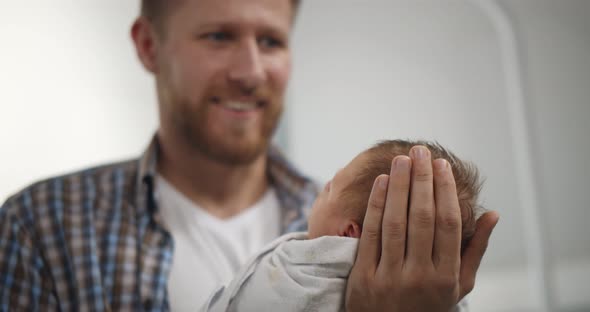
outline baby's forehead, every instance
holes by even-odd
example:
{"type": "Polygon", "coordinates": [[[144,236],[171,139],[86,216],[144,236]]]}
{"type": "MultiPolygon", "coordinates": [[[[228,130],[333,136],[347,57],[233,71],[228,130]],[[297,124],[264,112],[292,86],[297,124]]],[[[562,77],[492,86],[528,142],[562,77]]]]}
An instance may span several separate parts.
{"type": "Polygon", "coordinates": [[[359,171],[366,167],[369,162],[371,158],[372,152],[369,150],[365,150],[353,158],[342,170],[353,171],[359,171]]]}
{"type": "Polygon", "coordinates": [[[348,193],[357,193],[360,186],[358,188],[356,182],[362,174],[364,168],[366,168],[366,160],[359,155],[345,166],[337,171],[334,175],[331,180],[326,183],[326,190],[334,187],[334,191],[338,193],[338,197],[345,198],[349,198],[350,194],[348,193]]]}
{"type": "Polygon", "coordinates": [[[343,168],[336,174],[344,177],[340,179],[345,182],[342,186],[344,191],[347,193],[363,194],[370,191],[372,184],[367,186],[364,180],[377,178],[376,177],[372,178],[374,171],[370,169],[375,166],[371,164],[374,163],[374,151],[369,149],[360,153],[343,168]],[[368,190],[364,189],[368,187],[368,190]]]}

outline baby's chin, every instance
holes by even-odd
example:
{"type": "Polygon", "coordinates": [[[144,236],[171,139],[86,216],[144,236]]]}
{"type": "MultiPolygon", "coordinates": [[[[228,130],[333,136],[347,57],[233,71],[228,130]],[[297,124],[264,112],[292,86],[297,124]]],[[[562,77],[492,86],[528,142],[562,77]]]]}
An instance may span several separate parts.
{"type": "Polygon", "coordinates": [[[337,231],[331,230],[327,228],[318,229],[316,228],[309,228],[308,230],[307,239],[313,239],[326,236],[347,236],[345,235],[340,235],[337,231]]]}
{"type": "Polygon", "coordinates": [[[318,236],[316,232],[311,229],[309,229],[307,235],[307,239],[312,239],[320,237],[321,236],[318,236]]]}
{"type": "Polygon", "coordinates": [[[311,225],[308,229],[308,239],[313,239],[328,235],[327,232],[328,231],[321,231],[326,229],[319,229],[311,224],[309,225],[311,225]]]}

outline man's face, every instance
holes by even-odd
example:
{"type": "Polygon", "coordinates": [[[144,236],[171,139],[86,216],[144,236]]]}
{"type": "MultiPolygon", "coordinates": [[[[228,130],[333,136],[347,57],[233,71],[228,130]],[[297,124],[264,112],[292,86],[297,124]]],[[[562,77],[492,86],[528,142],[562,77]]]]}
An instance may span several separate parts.
{"type": "Polygon", "coordinates": [[[281,114],[285,92],[291,69],[289,42],[294,10],[290,0],[184,0],[174,7],[164,23],[163,35],[157,42],[156,73],[160,104],[161,132],[177,136],[190,146],[209,157],[227,164],[245,164],[250,163],[265,152],[281,114]]]}
{"type": "Polygon", "coordinates": [[[366,160],[367,154],[361,153],[343,168],[338,171],[334,176],[326,185],[314,203],[311,213],[308,219],[308,226],[309,238],[315,238],[328,235],[334,236],[338,234],[341,226],[345,225],[350,218],[350,213],[347,198],[344,190],[353,183],[355,179],[361,171],[366,160]]]}

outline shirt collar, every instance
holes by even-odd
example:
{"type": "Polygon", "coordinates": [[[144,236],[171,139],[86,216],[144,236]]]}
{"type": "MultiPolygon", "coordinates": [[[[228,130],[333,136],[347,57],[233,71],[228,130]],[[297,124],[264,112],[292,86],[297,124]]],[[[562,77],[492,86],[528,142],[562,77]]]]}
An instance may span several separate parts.
{"type": "MultiPolygon", "coordinates": [[[[276,146],[271,146],[268,151],[268,162],[267,173],[272,184],[276,189],[281,204],[283,224],[282,223],[283,232],[287,232],[304,230],[306,226],[306,221],[309,210],[318,193],[318,185],[313,181],[296,170],[276,146]]],[[[160,148],[157,133],[152,138],[147,148],[139,159],[138,164],[137,189],[138,191],[136,200],[152,214],[156,208],[153,191],[154,183],[154,179],[157,173],[157,159],[160,148]]]]}

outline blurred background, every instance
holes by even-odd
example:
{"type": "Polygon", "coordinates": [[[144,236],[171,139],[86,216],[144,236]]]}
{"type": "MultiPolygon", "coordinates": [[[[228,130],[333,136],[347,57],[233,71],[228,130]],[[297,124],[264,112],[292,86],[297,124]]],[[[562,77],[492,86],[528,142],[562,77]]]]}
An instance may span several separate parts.
{"type": "MultiPolygon", "coordinates": [[[[482,197],[485,206],[502,214],[470,298],[472,311],[590,311],[590,298],[587,287],[590,280],[590,205],[588,201],[590,169],[590,40],[590,1],[586,0],[312,0],[303,2],[293,39],[294,67],[286,113],[276,140],[299,167],[321,182],[327,180],[359,152],[381,139],[400,138],[436,140],[477,165],[486,179],[482,197]]],[[[0,0],[0,201],[34,181],[88,166],[139,156],[157,127],[155,92],[151,77],[141,68],[130,42],[129,28],[138,10],[138,1],[0,0]]]]}

